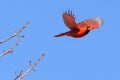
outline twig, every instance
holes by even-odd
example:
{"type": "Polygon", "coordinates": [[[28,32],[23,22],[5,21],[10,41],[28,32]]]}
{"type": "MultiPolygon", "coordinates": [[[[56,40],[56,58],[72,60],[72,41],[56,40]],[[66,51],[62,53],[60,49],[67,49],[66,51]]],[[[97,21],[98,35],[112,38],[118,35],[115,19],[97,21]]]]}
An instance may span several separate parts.
{"type": "Polygon", "coordinates": [[[16,36],[26,28],[30,22],[28,21],[27,20],[26,24],[22,25],[24,26],[12,35],[5,39],[0,41],[0,45],[1,44],[4,42],[5,42],[10,39],[16,36]]]}
{"type": "Polygon", "coordinates": [[[16,42],[12,47],[7,50],[2,52],[0,55],[0,57],[4,56],[5,55],[13,52],[13,51],[20,42],[21,40],[24,36],[20,36],[16,42]]]}
{"type": "Polygon", "coordinates": [[[23,71],[22,69],[19,73],[19,75],[16,74],[16,78],[13,80],[16,80],[22,75],[23,71]]]}
{"type": "Polygon", "coordinates": [[[35,63],[31,64],[27,71],[25,72],[20,76],[19,76],[18,80],[22,80],[32,69],[33,71],[33,69],[40,61],[45,55],[44,52],[38,59],[35,63]]]}

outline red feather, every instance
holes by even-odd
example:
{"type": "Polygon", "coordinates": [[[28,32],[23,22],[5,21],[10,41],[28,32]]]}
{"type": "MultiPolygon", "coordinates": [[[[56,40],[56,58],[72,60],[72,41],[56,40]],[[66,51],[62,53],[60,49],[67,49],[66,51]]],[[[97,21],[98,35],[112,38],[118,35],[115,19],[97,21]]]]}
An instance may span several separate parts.
{"type": "Polygon", "coordinates": [[[75,22],[75,18],[72,12],[72,11],[67,10],[69,11],[64,13],[63,14],[63,19],[65,24],[70,30],[70,31],[62,33],[55,35],[55,37],[66,36],[70,36],[75,38],[79,38],[84,36],[89,33],[90,30],[93,30],[100,27],[103,23],[103,19],[99,17],[93,18],[88,19],[78,23],[75,22]]]}

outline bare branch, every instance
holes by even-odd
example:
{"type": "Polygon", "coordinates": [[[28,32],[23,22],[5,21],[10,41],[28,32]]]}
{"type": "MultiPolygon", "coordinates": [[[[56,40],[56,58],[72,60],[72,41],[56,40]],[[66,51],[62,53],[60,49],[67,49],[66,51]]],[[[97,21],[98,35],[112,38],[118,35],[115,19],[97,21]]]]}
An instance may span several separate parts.
{"type": "Polygon", "coordinates": [[[12,35],[5,39],[0,41],[0,44],[2,44],[2,43],[7,41],[12,38],[16,36],[20,33],[27,27],[30,22],[28,21],[27,20],[26,24],[22,25],[24,26],[12,35]]]}
{"type": "Polygon", "coordinates": [[[15,76],[17,77],[13,80],[16,80],[22,75],[23,71],[22,69],[19,73],[20,74],[15,76]]]}
{"type": "Polygon", "coordinates": [[[13,51],[16,47],[17,45],[18,47],[18,43],[19,44],[21,40],[24,36],[20,36],[16,42],[12,47],[7,50],[2,52],[0,55],[0,57],[4,56],[5,55],[13,52],[13,51]]]}
{"type": "Polygon", "coordinates": [[[30,66],[26,72],[25,71],[22,75],[18,74],[21,76],[17,77],[19,79],[17,80],[22,80],[30,71],[34,69],[34,68],[40,61],[45,55],[44,52],[37,60],[35,63],[31,64],[31,62],[30,63],[31,65],[30,66]]]}

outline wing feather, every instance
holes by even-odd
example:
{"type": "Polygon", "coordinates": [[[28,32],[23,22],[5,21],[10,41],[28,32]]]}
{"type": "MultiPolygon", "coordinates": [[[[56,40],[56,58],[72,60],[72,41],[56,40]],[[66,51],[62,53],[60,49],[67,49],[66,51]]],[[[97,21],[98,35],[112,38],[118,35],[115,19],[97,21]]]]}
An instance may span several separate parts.
{"type": "Polygon", "coordinates": [[[76,25],[74,14],[73,16],[72,11],[68,10],[68,11],[63,13],[63,19],[66,26],[70,29],[78,29],[77,24],[76,25]]]}
{"type": "Polygon", "coordinates": [[[86,24],[86,26],[90,27],[90,30],[92,30],[100,27],[103,23],[103,19],[99,17],[95,18],[92,18],[85,20],[82,22],[80,23],[82,24],[86,24]]]}

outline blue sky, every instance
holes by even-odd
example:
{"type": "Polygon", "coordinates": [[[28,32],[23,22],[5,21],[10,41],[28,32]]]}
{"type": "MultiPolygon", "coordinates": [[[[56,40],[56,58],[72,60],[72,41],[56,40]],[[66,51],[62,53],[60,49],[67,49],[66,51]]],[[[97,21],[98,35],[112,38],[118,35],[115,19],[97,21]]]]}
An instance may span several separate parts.
{"type": "MultiPolygon", "coordinates": [[[[25,71],[29,66],[28,60],[32,60],[32,62],[36,61],[40,54],[44,53],[46,54],[44,58],[42,60],[35,68],[36,72],[32,71],[23,79],[26,80],[120,80],[120,35],[119,37],[120,31],[120,26],[119,28],[120,18],[120,1],[118,0],[65,0],[56,1],[50,0],[46,0],[42,1],[38,0],[1,0],[0,3],[0,26],[1,24],[0,31],[0,38],[1,40],[5,38],[13,33],[17,30],[21,28],[22,25],[28,20],[30,21],[30,25],[20,34],[25,36],[25,37],[17,47],[14,51],[14,52],[1,58],[0,61],[0,79],[3,80],[13,80],[15,77],[15,72],[19,72],[22,68],[25,71]],[[79,22],[85,19],[93,17],[102,17],[104,20],[104,24],[98,29],[92,31],[86,36],[82,38],[62,37],[58,38],[52,37],[56,34],[67,31],[68,29],[65,25],[62,19],[62,13],[68,9],[72,10],[76,18],[76,22],[79,22]]],[[[14,38],[5,43],[0,45],[1,52],[7,49],[13,45],[17,39],[18,38],[14,38]]]]}

